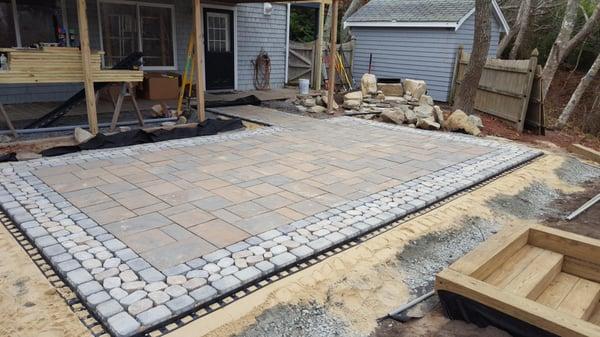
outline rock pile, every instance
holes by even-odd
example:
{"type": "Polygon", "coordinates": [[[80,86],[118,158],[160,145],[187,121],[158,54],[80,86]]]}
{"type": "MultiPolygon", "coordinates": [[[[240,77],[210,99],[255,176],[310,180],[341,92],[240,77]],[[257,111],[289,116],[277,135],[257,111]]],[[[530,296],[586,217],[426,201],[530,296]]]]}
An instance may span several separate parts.
{"type": "Polygon", "coordinates": [[[377,78],[371,74],[365,74],[361,80],[361,91],[347,93],[344,97],[344,102],[343,106],[347,113],[353,113],[357,112],[367,114],[376,114],[381,121],[399,124],[407,124],[412,127],[416,127],[431,130],[436,130],[441,128],[444,122],[443,112],[439,106],[435,105],[431,96],[426,95],[427,91],[427,84],[423,81],[406,79],[401,83],[377,83],[377,78]]]}
{"type": "Polygon", "coordinates": [[[429,130],[438,130],[443,127],[451,131],[463,132],[478,136],[483,125],[481,119],[476,116],[466,114],[460,110],[456,110],[445,122],[443,110],[439,106],[435,105],[432,97],[427,95],[427,83],[420,80],[406,79],[401,83],[377,83],[377,78],[371,74],[365,74],[361,80],[361,91],[345,93],[343,107],[350,114],[356,113],[373,116],[370,118],[389,123],[405,124],[409,126],[429,130]]]}
{"type": "MultiPolygon", "coordinates": [[[[323,92],[322,94],[313,96],[311,95],[299,96],[292,102],[300,112],[317,113],[327,113],[328,101],[327,92],[323,92]]],[[[339,106],[334,100],[333,105],[333,111],[339,109],[339,106]]]]}

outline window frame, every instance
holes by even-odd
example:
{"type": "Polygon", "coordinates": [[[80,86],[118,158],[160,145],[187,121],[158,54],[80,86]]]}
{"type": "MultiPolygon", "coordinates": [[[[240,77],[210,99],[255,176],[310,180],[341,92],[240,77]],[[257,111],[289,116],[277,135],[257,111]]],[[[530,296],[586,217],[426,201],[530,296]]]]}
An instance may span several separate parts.
{"type": "MultiPolygon", "coordinates": [[[[17,48],[23,48],[22,42],[20,22],[17,5],[17,0],[10,0],[12,11],[13,21],[15,29],[15,39],[17,44],[17,48]]],[[[68,17],[66,5],[66,0],[60,0],[59,4],[62,14],[62,24],[65,30],[66,34],[66,39],[67,47],[70,47],[70,41],[68,21],[68,17]]]]}
{"type": "MultiPolygon", "coordinates": [[[[171,10],[171,36],[172,42],[173,62],[173,66],[143,66],[143,70],[154,71],[174,71],[178,70],[178,56],[176,47],[177,47],[176,23],[175,4],[164,4],[125,0],[97,0],[97,9],[100,44],[101,49],[104,50],[104,41],[101,11],[101,4],[105,3],[110,4],[132,5],[136,7],[136,16],[138,31],[137,41],[141,52],[143,52],[142,27],[140,11],[140,7],[166,8],[171,10]]],[[[103,56],[102,61],[103,68],[105,65],[105,59],[103,56]]]]}

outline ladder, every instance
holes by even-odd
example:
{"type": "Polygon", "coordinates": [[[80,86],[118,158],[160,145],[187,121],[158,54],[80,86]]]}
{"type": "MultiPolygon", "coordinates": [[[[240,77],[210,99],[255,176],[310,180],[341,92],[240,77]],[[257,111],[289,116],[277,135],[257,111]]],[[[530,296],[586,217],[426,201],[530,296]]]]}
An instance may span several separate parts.
{"type": "Polygon", "coordinates": [[[189,37],[187,49],[186,63],[182,78],[182,83],[179,92],[177,107],[177,116],[180,116],[183,112],[183,102],[186,97],[187,99],[186,110],[190,111],[189,110],[190,104],[190,99],[192,95],[193,83],[194,81],[195,65],[193,61],[195,56],[195,45],[194,32],[192,32],[189,37]]]}

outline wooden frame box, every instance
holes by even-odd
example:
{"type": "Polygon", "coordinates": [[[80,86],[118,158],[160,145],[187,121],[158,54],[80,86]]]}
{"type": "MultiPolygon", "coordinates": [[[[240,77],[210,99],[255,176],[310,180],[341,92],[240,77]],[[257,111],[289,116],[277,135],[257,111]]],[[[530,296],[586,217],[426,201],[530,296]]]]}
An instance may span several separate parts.
{"type": "Polygon", "coordinates": [[[590,238],[543,226],[536,225],[518,229],[512,228],[499,233],[437,275],[435,290],[456,294],[554,334],[561,336],[600,336],[600,240],[590,238]]]}

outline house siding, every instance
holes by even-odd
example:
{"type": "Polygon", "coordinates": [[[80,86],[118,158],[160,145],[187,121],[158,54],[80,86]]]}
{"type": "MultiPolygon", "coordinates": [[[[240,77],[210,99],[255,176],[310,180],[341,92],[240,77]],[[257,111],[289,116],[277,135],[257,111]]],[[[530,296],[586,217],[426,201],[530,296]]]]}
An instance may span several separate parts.
{"type": "MultiPolygon", "coordinates": [[[[263,15],[263,3],[232,5],[231,10],[237,9],[237,69],[237,90],[249,90],[254,89],[253,79],[254,73],[251,61],[255,59],[261,48],[268,52],[272,62],[271,81],[271,88],[281,88],[285,85],[287,18],[287,5],[273,4],[273,13],[269,16],[263,15]]],[[[83,88],[83,84],[32,84],[0,85],[0,102],[7,104],[14,103],[60,101],[64,101],[83,88]]],[[[193,2],[189,0],[145,0],[141,2],[152,3],[171,4],[175,5],[175,28],[177,71],[181,73],[184,69],[187,55],[187,48],[189,37],[193,29],[193,2]]],[[[90,34],[90,44],[92,49],[101,50],[97,0],[88,0],[87,10],[90,34]]],[[[77,13],[75,0],[66,0],[68,26],[72,29],[77,29],[77,13]]]]}
{"type": "MultiPolygon", "coordinates": [[[[458,30],[442,28],[389,28],[353,27],[352,32],[355,38],[354,66],[354,78],[360,79],[362,75],[368,71],[370,54],[373,54],[372,72],[379,78],[398,79],[412,78],[427,81],[429,93],[435,100],[444,102],[448,101],[457,49],[460,45],[464,46],[466,51],[471,51],[472,45],[475,19],[473,14],[458,30]]],[[[497,19],[492,21],[492,37],[489,55],[495,56],[500,35],[500,24],[497,19]]]]}

